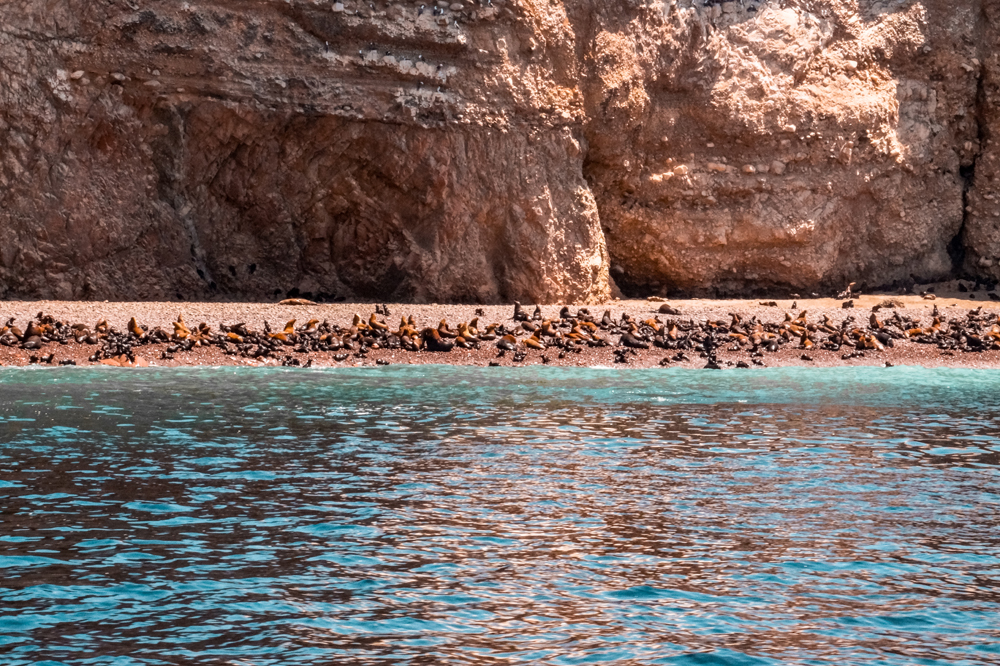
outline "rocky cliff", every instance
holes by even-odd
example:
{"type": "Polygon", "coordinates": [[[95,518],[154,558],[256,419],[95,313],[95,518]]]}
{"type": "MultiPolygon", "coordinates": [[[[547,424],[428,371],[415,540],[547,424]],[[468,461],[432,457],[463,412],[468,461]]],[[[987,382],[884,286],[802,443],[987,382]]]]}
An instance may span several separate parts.
{"type": "Polygon", "coordinates": [[[111,298],[270,298],[280,295],[486,302],[506,300],[595,302],[608,298],[617,285],[627,292],[722,294],[839,288],[852,279],[874,286],[962,274],[1000,278],[1000,157],[996,147],[999,0],[527,0],[396,1],[260,0],[62,0],[7,0],[0,29],[0,297],[111,298]]]}

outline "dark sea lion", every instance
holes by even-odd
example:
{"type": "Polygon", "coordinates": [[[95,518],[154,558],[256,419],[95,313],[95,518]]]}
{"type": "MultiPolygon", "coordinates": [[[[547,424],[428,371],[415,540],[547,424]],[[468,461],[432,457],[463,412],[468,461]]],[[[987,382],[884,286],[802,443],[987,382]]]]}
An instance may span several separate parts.
{"type": "Polygon", "coordinates": [[[681,314],[681,311],[667,303],[664,303],[659,307],[658,312],[662,314],[666,314],[674,316],[677,316],[681,314]]]}
{"type": "Polygon", "coordinates": [[[630,331],[623,333],[620,339],[619,344],[635,349],[649,349],[649,343],[639,339],[630,331]]]}
{"type": "Polygon", "coordinates": [[[442,338],[437,329],[427,327],[422,332],[422,337],[427,349],[434,352],[450,352],[455,345],[454,340],[450,339],[442,338]]]}

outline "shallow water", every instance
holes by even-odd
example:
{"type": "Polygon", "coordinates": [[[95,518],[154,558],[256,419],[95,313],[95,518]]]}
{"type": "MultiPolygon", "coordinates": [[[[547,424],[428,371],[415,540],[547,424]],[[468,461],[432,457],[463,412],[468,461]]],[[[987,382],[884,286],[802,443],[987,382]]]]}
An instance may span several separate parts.
{"type": "Polygon", "coordinates": [[[4,664],[580,664],[995,664],[1000,662],[1000,372],[902,368],[736,371],[395,367],[377,369],[297,370],[192,369],[133,371],[69,369],[0,371],[0,662],[4,664]]]}

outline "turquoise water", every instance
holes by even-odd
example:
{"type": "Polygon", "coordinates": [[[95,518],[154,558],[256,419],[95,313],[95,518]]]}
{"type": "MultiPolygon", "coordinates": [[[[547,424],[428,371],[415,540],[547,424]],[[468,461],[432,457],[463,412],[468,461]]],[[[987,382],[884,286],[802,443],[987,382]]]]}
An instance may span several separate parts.
{"type": "Polygon", "coordinates": [[[375,369],[0,370],[0,660],[1,664],[657,664],[1000,664],[1000,372],[885,368],[724,371],[392,367],[375,369]]]}

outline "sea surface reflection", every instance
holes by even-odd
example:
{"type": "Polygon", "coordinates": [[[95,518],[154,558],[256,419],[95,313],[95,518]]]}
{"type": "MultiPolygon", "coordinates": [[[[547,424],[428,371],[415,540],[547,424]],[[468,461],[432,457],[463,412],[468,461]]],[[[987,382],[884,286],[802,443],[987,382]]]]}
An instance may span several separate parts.
{"type": "Polygon", "coordinates": [[[997,664],[1000,660],[1000,373],[900,368],[707,372],[670,370],[395,368],[300,370],[195,369],[132,371],[70,369],[0,370],[0,664],[579,664],[997,664]]]}

